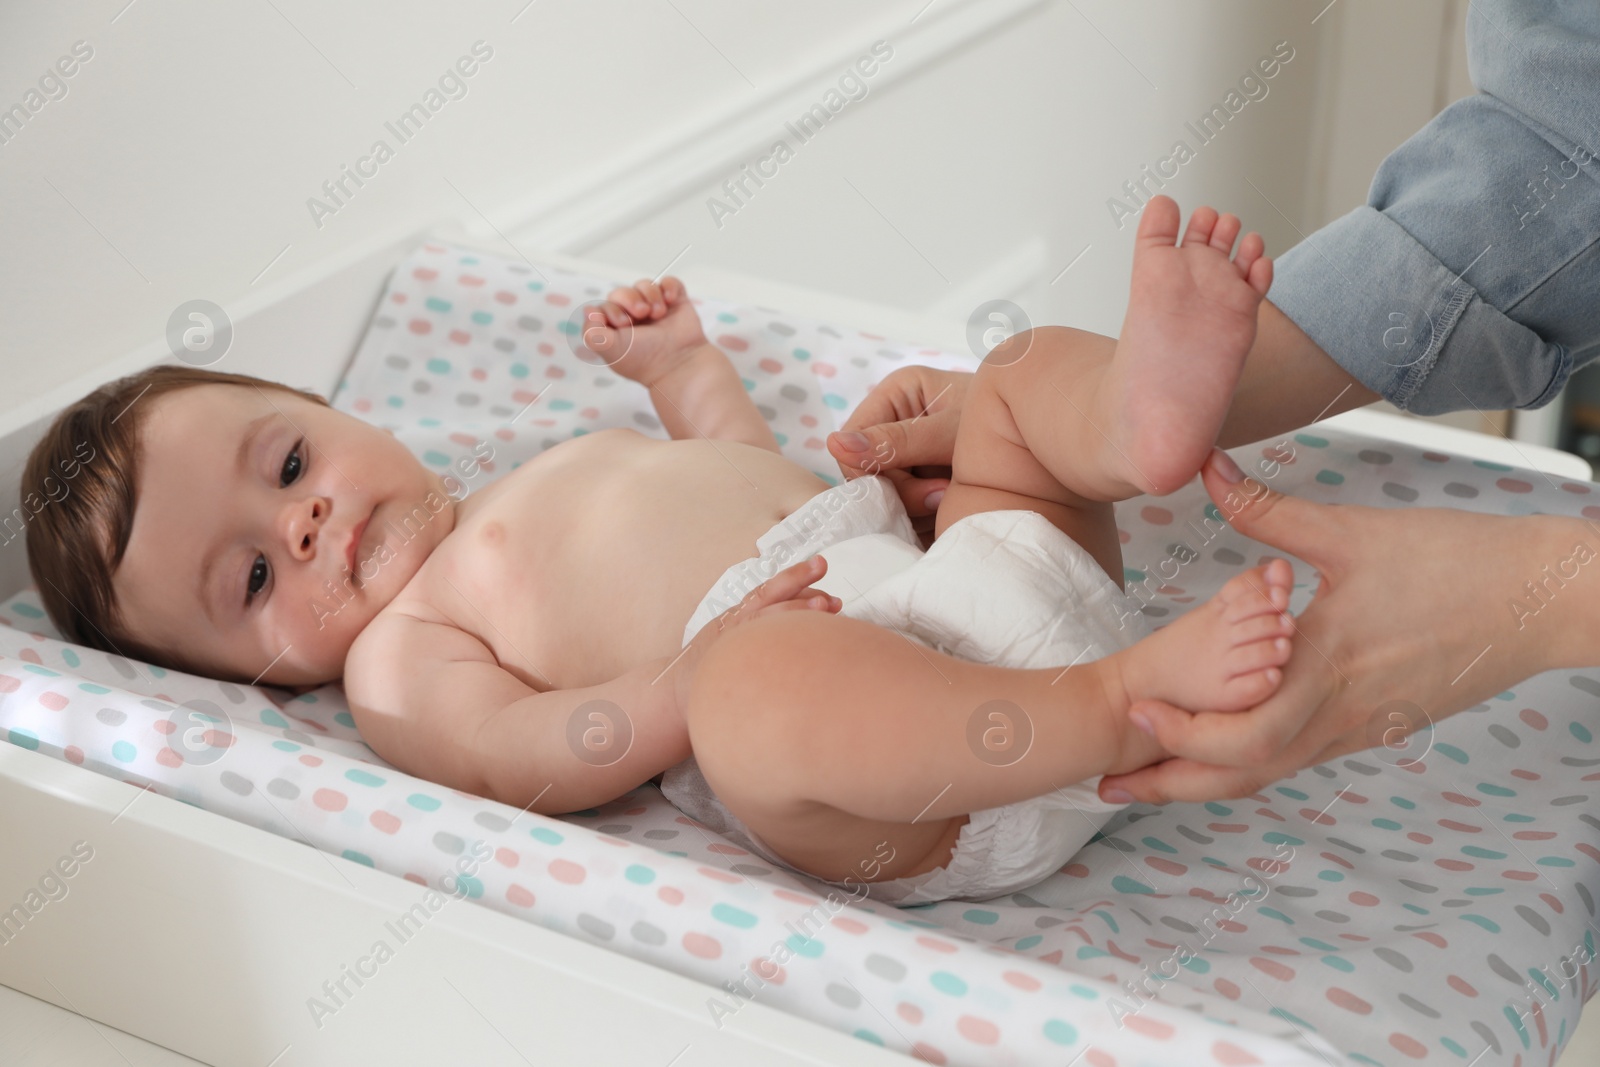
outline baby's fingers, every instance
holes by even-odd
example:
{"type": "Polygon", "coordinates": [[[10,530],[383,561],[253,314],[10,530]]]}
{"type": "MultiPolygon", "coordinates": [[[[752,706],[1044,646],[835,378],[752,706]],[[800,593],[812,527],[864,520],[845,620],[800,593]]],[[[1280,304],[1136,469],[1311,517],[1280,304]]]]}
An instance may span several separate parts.
{"type": "Polygon", "coordinates": [[[663,298],[661,288],[653,279],[644,278],[635,283],[635,288],[643,299],[649,303],[649,313],[656,317],[664,315],[666,311],[666,304],[663,298]]]}

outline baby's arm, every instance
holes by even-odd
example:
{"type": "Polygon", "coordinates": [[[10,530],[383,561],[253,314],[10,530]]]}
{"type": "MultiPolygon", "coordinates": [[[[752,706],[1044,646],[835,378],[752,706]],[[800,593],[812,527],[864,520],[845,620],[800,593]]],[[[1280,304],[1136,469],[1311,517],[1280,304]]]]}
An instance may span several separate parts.
{"type": "Polygon", "coordinates": [[[658,284],[648,279],[612,291],[607,302],[584,312],[583,338],[586,346],[603,358],[618,374],[646,385],[666,429],[673,439],[707,438],[740,441],[776,452],[780,450],[774,434],[749,397],[740,376],[724,352],[706,340],[698,318],[680,280],[668,275],[658,284]]]}
{"type": "Polygon", "coordinates": [[[652,686],[666,664],[654,661],[609,682],[589,687],[541,692],[530,687],[502,668],[482,641],[453,626],[401,616],[379,619],[352,651],[345,676],[360,733],[379,755],[404,771],[443,785],[546,815],[582,810],[617,798],[691,755],[688,735],[668,680],[652,686]]]}

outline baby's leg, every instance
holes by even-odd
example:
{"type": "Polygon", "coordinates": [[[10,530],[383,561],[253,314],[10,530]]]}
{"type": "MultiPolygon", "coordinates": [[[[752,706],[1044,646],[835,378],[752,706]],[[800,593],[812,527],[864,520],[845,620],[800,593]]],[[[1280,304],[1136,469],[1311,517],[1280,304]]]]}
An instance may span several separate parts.
{"type": "Polygon", "coordinates": [[[686,718],[699,767],[725,805],[789,863],[825,879],[871,881],[899,878],[944,866],[968,813],[1025,800],[1085,779],[1144,766],[1166,755],[1154,741],[1128,725],[1127,710],[1136,700],[1156,698],[1195,709],[1236,710],[1252,706],[1273,693],[1289,655],[1287,601],[1293,571],[1280,559],[1232,579],[1217,596],[1138,644],[1112,656],[1063,669],[1014,670],[944,656],[862,620],[816,612],[792,612],[754,619],[725,633],[706,653],[693,679],[686,718]],[[985,742],[1009,727],[1017,741],[1017,757],[1008,763],[1006,749],[985,742]]]}
{"type": "MultiPolygon", "coordinates": [[[[1176,203],[1159,195],[1148,204],[1139,225],[1129,306],[1122,334],[1108,363],[1092,335],[1046,328],[1015,336],[989,354],[976,376],[957,437],[952,484],[939,510],[938,533],[964,515],[1009,505],[993,502],[1009,493],[1049,501],[1068,510],[1068,523],[1086,528],[1097,543],[1115,545],[1114,529],[1107,533],[1110,509],[1089,506],[1142,493],[1168,494],[1195,475],[1217,437],[1254,336],[1258,306],[1270,284],[1271,266],[1257,234],[1246,235],[1236,258],[1229,255],[1240,228],[1238,220],[1201,207],[1193,214],[1182,246],[1176,245],[1179,218],[1176,203]]],[[[1120,566],[1065,523],[1057,522],[1119,578],[1120,566]]]]}

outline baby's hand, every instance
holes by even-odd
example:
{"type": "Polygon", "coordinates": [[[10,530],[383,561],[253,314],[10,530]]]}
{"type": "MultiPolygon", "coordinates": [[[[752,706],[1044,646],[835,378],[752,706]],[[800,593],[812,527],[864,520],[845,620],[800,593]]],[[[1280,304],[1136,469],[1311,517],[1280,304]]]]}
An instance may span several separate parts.
{"type": "Polygon", "coordinates": [[[641,279],[633,286],[614,289],[604,304],[584,308],[582,319],[582,343],[620,375],[650,387],[698,347],[707,343],[698,315],[693,308],[682,282],[674,276],[665,276],[659,285],[650,279],[641,279]]]}

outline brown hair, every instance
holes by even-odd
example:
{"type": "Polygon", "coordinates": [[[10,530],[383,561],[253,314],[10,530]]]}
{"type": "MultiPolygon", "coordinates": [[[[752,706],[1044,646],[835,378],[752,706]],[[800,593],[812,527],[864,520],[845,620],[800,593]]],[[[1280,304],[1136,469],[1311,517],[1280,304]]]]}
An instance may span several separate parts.
{"type": "Polygon", "coordinates": [[[225,384],[279,390],[325,405],[322,396],[252,376],[212,371],[185,365],[160,365],[102,385],[61,412],[31,452],[21,479],[21,507],[13,514],[24,517],[29,568],[50,619],[69,642],[199,674],[178,650],[156,650],[127,631],[116,601],[112,578],[127,548],[138,498],[139,430],[150,399],[200,385],[225,384]]]}

